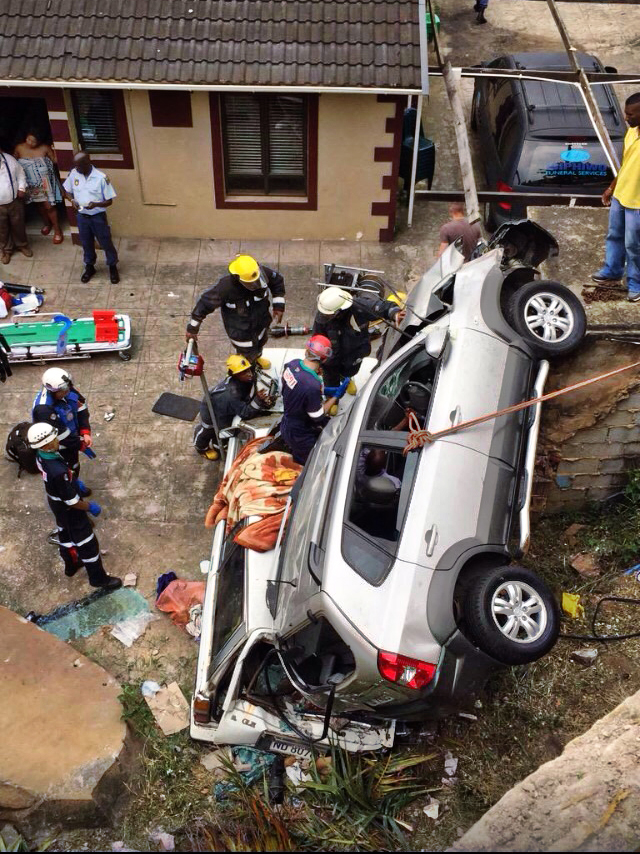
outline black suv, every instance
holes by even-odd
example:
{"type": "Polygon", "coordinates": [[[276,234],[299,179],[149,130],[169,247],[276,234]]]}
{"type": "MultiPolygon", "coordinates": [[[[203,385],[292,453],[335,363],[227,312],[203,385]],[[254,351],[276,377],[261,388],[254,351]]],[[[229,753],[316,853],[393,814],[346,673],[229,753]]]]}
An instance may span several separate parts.
{"type": "MultiPolygon", "coordinates": [[[[489,188],[507,192],[601,193],[612,181],[613,175],[604,152],[589,119],[580,91],[575,86],[553,81],[522,80],[514,78],[476,78],[471,113],[471,127],[479,136],[486,179],[489,188]]],[[[497,58],[481,66],[494,69],[564,71],[572,70],[565,53],[520,53],[497,58]]],[[[600,84],[592,88],[613,142],[621,158],[626,123],[612,86],[600,84]]],[[[505,221],[527,217],[526,205],[521,202],[488,204],[485,213],[487,226],[491,231],[505,221]]],[[[578,52],[575,57],[587,72],[616,72],[604,67],[596,57],[578,52]]]]}

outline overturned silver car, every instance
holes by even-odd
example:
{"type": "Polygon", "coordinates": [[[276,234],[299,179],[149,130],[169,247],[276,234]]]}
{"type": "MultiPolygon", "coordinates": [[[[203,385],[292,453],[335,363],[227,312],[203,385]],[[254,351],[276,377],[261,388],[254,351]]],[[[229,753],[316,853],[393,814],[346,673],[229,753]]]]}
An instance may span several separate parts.
{"type": "MultiPolygon", "coordinates": [[[[584,311],[576,295],[559,283],[540,280],[535,267],[557,248],[552,237],[531,222],[506,226],[478,258],[467,263],[452,245],[410,293],[403,329],[386,332],[377,361],[367,359],[362,371],[371,374],[354,401],[327,425],[291,495],[291,517],[274,550],[261,554],[241,548],[218,524],[212,547],[191,723],[192,737],[216,743],[248,744],[304,756],[317,746],[340,744],[349,750],[370,750],[392,744],[395,720],[416,720],[455,709],[499,667],[530,662],[544,655],[555,643],[559,628],[558,607],[550,590],[532,571],[512,563],[529,548],[529,512],[540,411],[540,404],[454,433],[406,454],[407,427],[397,428],[409,408],[422,428],[432,433],[542,394],[549,367],[547,358],[567,353],[581,342],[586,328],[584,311]]],[[[267,418],[231,428],[229,461],[248,439],[268,432],[267,418]]],[[[276,369],[296,353],[275,349],[268,351],[276,369]]]]}

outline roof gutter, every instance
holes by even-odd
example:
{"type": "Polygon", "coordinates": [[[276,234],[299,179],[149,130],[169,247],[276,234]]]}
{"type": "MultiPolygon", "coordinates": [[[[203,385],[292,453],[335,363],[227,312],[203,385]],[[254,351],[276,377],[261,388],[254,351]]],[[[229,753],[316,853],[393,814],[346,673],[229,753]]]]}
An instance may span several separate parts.
{"type": "MultiPolygon", "coordinates": [[[[426,22],[426,0],[418,0],[418,11],[419,17],[418,26],[420,41],[420,53],[421,81],[422,85],[421,94],[425,95],[429,95],[429,84],[428,45],[426,22]]],[[[435,30],[435,21],[432,21],[432,26],[435,30]]]]}
{"type": "Polygon", "coordinates": [[[309,93],[332,94],[369,94],[392,95],[419,95],[424,90],[420,87],[408,88],[340,86],[325,86],[245,85],[148,83],[139,81],[128,82],[103,80],[80,81],[66,80],[19,80],[2,78],[0,82],[0,87],[23,87],[79,89],[99,89],[103,88],[123,90],[143,90],[225,92],[229,91],[254,92],[270,92],[304,94],[309,93]]]}

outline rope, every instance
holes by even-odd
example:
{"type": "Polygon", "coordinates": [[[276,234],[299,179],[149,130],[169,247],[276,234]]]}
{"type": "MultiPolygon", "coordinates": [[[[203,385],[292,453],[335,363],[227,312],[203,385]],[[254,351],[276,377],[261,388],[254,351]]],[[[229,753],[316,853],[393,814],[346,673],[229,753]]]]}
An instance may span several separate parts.
{"type": "Polygon", "coordinates": [[[405,455],[412,451],[421,449],[426,444],[431,444],[437,439],[456,433],[473,426],[484,423],[504,415],[511,414],[529,407],[563,395],[599,382],[631,369],[640,367],[640,361],[638,361],[597,376],[589,378],[555,391],[522,402],[473,419],[468,420],[444,429],[431,433],[430,431],[421,429],[417,416],[413,412],[408,415],[409,427],[409,433],[403,453],[405,455]]]}

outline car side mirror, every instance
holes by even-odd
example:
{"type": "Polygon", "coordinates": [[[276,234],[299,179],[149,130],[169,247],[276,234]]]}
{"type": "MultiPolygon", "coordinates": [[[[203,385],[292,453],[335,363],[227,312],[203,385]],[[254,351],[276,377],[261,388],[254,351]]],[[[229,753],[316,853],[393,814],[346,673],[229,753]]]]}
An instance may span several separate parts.
{"type": "Polygon", "coordinates": [[[362,498],[367,502],[373,504],[386,507],[393,505],[396,500],[398,489],[394,483],[387,477],[382,476],[366,478],[366,480],[361,491],[362,498]]]}
{"type": "Polygon", "coordinates": [[[432,330],[428,333],[425,339],[425,348],[428,354],[434,358],[438,358],[443,354],[447,339],[447,330],[441,327],[432,330]]]}

